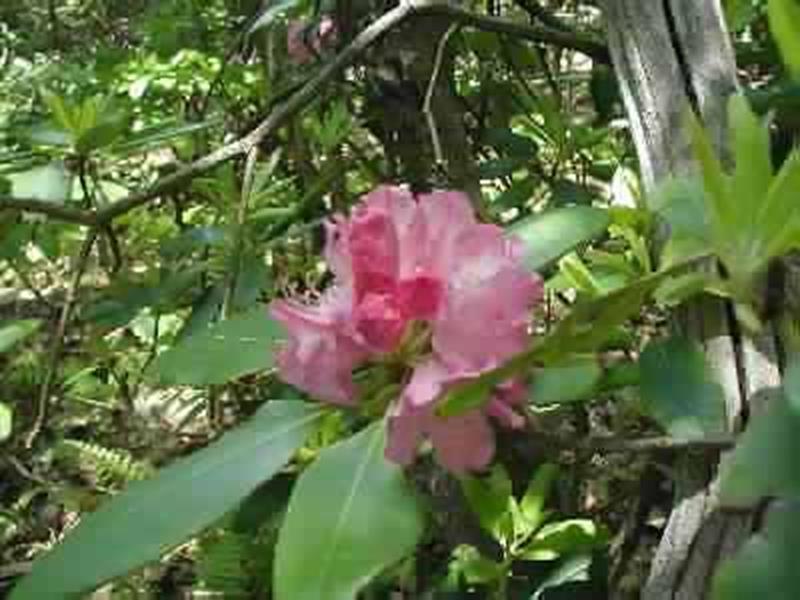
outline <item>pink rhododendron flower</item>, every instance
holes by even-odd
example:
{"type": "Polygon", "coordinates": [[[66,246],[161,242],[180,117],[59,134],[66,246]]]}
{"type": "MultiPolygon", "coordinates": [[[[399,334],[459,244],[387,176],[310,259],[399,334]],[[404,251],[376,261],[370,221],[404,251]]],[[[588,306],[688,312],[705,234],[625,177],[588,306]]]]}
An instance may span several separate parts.
{"type": "Polygon", "coordinates": [[[396,402],[390,407],[387,457],[404,465],[412,461],[421,440],[430,439],[439,462],[455,473],[484,468],[492,459],[495,443],[491,420],[506,427],[522,427],[525,419],[514,409],[524,401],[525,391],[520,381],[510,381],[498,387],[487,405],[459,416],[443,418],[435,414],[435,402],[449,386],[494,368],[526,347],[532,306],[542,298],[541,278],[522,267],[520,246],[497,226],[477,223],[467,196],[458,192],[440,191],[415,197],[403,188],[382,186],[366,196],[348,218],[338,217],[328,224],[325,256],[336,281],[317,306],[304,306],[288,301],[273,301],[272,315],[286,326],[290,339],[280,353],[278,363],[283,379],[321,399],[343,405],[357,402],[352,370],[365,361],[387,359],[416,339],[424,341],[418,356],[407,358],[410,377],[396,402]]]}
{"type": "Polygon", "coordinates": [[[330,15],[324,15],[316,25],[310,24],[305,20],[299,19],[291,21],[287,24],[287,51],[290,58],[297,64],[302,64],[312,61],[326,50],[335,46],[338,39],[338,29],[335,21],[330,15]]]}

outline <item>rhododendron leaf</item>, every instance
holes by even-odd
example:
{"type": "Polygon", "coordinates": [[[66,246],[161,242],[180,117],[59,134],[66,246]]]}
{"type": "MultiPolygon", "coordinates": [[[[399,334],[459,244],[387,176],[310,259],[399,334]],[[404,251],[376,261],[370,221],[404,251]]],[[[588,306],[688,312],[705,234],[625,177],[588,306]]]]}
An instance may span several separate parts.
{"type": "Polygon", "coordinates": [[[761,497],[785,495],[800,498],[800,469],[796,458],[800,455],[800,414],[790,406],[783,394],[775,393],[770,399],[764,398],[768,405],[767,412],[753,421],[743,433],[733,454],[723,465],[721,471],[721,499],[726,505],[745,506],[755,504],[761,497]]]}
{"type": "Polygon", "coordinates": [[[705,362],[703,351],[700,346],[685,339],[673,338],[665,341],[660,340],[649,344],[642,354],[640,360],[640,383],[642,398],[649,412],[672,436],[685,439],[701,439],[709,435],[723,433],[726,427],[724,395],[721,385],[713,380],[705,362]]]}
{"type": "Polygon", "coordinates": [[[558,467],[551,463],[546,463],[539,466],[534,476],[529,483],[525,493],[520,503],[521,513],[525,521],[525,528],[535,532],[543,523],[546,517],[544,507],[558,475],[558,467]]]}
{"type": "Polygon", "coordinates": [[[537,372],[531,387],[531,403],[540,406],[581,401],[589,398],[596,387],[603,373],[595,357],[577,357],[563,363],[549,367],[537,372]]]}
{"type": "Polygon", "coordinates": [[[316,460],[299,478],[294,489],[276,547],[274,590],[275,600],[353,600],[360,588],[387,566],[399,560],[414,548],[422,532],[422,521],[415,498],[407,486],[401,469],[384,458],[385,432],[383,422],[376,422],[353,437],[323,451],[316,460]]]}
{"type": "Polygon", "coordinates": [[[769,0],[768,9],[769,24],[772,35],[780,49],[783,60],[794,78],[800,79],[800,7],[795,0],[769,0]]]}
{"type": "Polygon", "coordinates": [[[279,325],[269,317],[266,307],[259,307],[249,312],[237,315],[183,340],[157,357],[150,370],[157,374],[162,383],[200,386],[212,384],[221,384],[243,375],[271,368],[273,363],[272,349],[282,334],[279,325]]]}
{"type": "Polygon", "coordinates": [[[271,401],[247,423],[211,445],[167,467],[151,479],[136,483],[83,519],[64,541],[34,564],[33,572],[12,592],[11,600],[59,600],[80,596],[105,582],[157,558],[166,550],[195,534],[227,513],[259,485],[278,471],[312,432],[322,412],[299,401],[271,401]]]}
{"type": "Polygon", "coordinates": [[[500,465],[496,465],[488,477],[464,476],[461,480],[462,490],[472,510],[478,517],[481,526],[498,540],[505,541],[513,531],[509,518],[509,503],[513,501],[512,494],[512,484],[505,469],[500,465]]]}
{"type": "Polygon", "coordinates": [[[548,591],[564,586],[581,582],[586,582],[590,581],[590,572],[592,564],[592,557],[588,555],[579,555],[567,560],[562,564],[551,574],[547,578],[537,589],[535,593],[531,596],[531,600],[545,600],[548,596],[548,591]]]}
{"type": "Polygon", "coordinates": [[[508,228],[508,233],[516,236],[525,244],[524,260],[527,267],[537,271],[548,267],[561,257],[578,247],[603,233],[611,223],[611,219],[607,211],[597,208],[581,206],[551,210],[525,219],[508,228]]]}
{"type": "MultiPolygon", "coordinates": [[[[774,503],[767,514],[766,527],[757,533],[745,544],[734,558],[724,564],[715,575],[712,599],[717,600],[751,600],[756,597],[772,600],[796,600],[800,583],[800,571],[797,567],[797,549],[800,545],[800,510],[796,505],[774,503]]],[[[764,467],[770,463],[764,463],[760,469],[770,470],[764,467]]]]}

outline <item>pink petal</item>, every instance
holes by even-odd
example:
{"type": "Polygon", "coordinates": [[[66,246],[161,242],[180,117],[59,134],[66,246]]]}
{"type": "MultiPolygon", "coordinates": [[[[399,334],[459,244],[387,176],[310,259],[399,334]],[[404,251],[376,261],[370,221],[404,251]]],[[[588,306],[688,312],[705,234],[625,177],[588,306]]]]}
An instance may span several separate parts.
{"type": "Polygon", "coordinates": [[[273,317],[284,325],[288,333],[288,340],[279,353],[277,361],[281,378],[295,386],[322,400],[338,404],[355,404],[355,389],[352,378],[352,370],[365,357],[365,351],[337,324],[323,315],[318,308],[306,307],[290,302],[277,300],[271,303],[270,310],[273,317]]]}
{"type": "Polygon", "coordinates": [[[444,307],[439,313],[433,328],[433,345],[438,355],[453,369],[484,370],[495,366],[524,349],[527,343],[527,329],[530,322],[532,306],[542,298],[543,285],[539,276],[523,268],[514,250],[515,242],[506,238],[501,229],[490,225],[477,225],[463,231],[453,245],[460,259],[451,271],[448,281],[444,307]]]}
{"type": "Polygon", "coordinates": [[[364,339],[371,347],[380,352],[391,352],[399,342],[405,329],[407,321],[393,295],[368,293],[358,305],[354,314],[356,330],[362,335],[364,339]]]}
{"type": "Polygon", "coordinates": [[[425,275],[420,275],[401,281],[398,290],[398,301],[404,312],[410,319],[432,319],[436,316],[444,298],[444,284],[441,280],[425,275]]]}
{"type": "Polygon", "coordinates": [[[439,191],[419,196],[420,217],[412,230],[413,234],[413,241],[419,256],[414,266],[423,268],[428,272],[438,276],[443,276],[449,273],[454,262],[459,260],[455,250],[455,242],[464,230],[476,225],[472,206],[467,196],[460,192],[439,191]]]}
{"type": "Polygon", "coordinates": [[[442,392],[445,385],[453,380],[452,376],[444,364],[434,359],[423,362],[415,368],[410,381],[403,392],[402,398],[404,405],[410,410],[419,410],[423,408],[429,408],[442,392]]]}
{"type": "Polygon", "coordinates": [[[390,416],[388,423],[387,443],[385,451],[386,458],[400,465],[407,465],[413,462],[418,447],[423,438],[425,416],[419,413],[411,412],[404,412],[395,408],[390,416]]]}
{"type": "Polygon", "coordinates": [[[481,412],[477,410],[460,415],[446,418],[434,417],[431,422],[429,432],[438,462],[455,474],[461,474],[468,471],[481,470],[487,466],[493,457],[495,449],[495,440],[494,433],[487,419],[481,412]]]}

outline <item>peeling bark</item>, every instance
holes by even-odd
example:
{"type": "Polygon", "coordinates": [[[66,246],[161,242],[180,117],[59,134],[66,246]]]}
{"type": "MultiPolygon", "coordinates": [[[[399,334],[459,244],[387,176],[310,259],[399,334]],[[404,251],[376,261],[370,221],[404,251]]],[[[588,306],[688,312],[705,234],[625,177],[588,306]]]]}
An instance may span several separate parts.
{"type": "MultiPolygon", "coordinates": [[[[733,51],[719,1],[673,0],[608,0],[605,4],[609,43],[639,159],[645,188],[650,190],[666,177],[692,174],[695,169],[685,127],[685,112],[692,108],[709,131],[719,154],[726,160],[726,105],[728,97],[738,89],[733,51]]],[[[640,597],[644,600],[700,600],[708,597],[713,573],[722,560],[734,553],[752,531],[754,521],[751,514],[726,512],[719,504],[717,475],[719,461],[689,455],[680,461],[674,486],[674,506],[653,559],[650,574],[640,597]]],[[[776,338],[770,326],[756,341],[741,337],[730,307],[722,301],[706,299],[691,304],[676,315],[672,326],[703,344],[708,362],[724,390],[729,432],[740,431],[760,400],[781,383],[776,338]]]]}

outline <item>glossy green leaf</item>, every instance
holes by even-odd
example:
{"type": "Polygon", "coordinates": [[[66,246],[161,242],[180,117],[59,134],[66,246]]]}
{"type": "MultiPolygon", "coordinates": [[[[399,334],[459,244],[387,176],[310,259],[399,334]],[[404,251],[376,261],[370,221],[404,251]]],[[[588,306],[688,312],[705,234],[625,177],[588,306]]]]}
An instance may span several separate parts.
{"type": "Polygon", "coordinates": [[[547,596],[547,591],[575,582],[586,582],[590,580],[590,572],[592,561],[590,556],[581,555],[567,560],[556,569],[537,589],[535,593],[531,596],[531,600],[545,600],[547,596]]]}
{"type": "Polygon", "coordinates": [[[796,458],[800,455],[800,414],[791,408],[784,395],[775,393],[769,400],[766,413],[758,415],[744,432],[733,453],[723,464],[721,475],[721,499],[727,505],[741,506],[752,505],[765,496],[789,496],[800,499],[800,466],[796,458]]]}
{"type": "Polygon", "coordinates": [[[41,325],[41,321],[36,319],[28,319],[24,320],[18,320],[4,323],[0,323],[0,353],[5,352],[37,331],[41,325]]]}
{"type": "Polygon", "coordinates": [[[462,490],[473,512],[477,515],[482,527],[497,539],[502,541],[510,532],[509,523],[504,523],[509,513],[509,503],[512,499],[512,484],[507,474],[501,465],[496,465],[488,477],[465,476],[461,480],[462,490]]]}
{"type": "Polygon", "coordinates": [[[736,208],[734,213],[738,218],[739,227],[746,231],[753,223],[763,203],[772,178],[772,167],[770,149],[769,131],[751,109],[745,95],[736,94],[730,97],[728,108],[729,122],[732,134],[735,165],[732,182],[732,192],[735,196],[736,208]]]}
{"type": "Polygon", "coordinates": [[[583,244],[600,235],[606,230],[611,221],[607,211],[593,207],[579,206],[552,210],[523,220],[509,228],[508,232],[519,238],[524,244],[526,265],[533,270],[540,270],[549,266],[561,257],[583,244]]]}
{"type": "Polygon", "coordinates": [[[740,233],[736,226],[736,205],[729,195],[728,181],[706,131],[692,112],[689,118],[691,136],[694,152],[700,166],[707,201],[709,222],[715,239],[720,240],[725,240],[740,233]]]}
{"type": "Polygon", "coordinates": [[[794,78],[800,78],[800,7],[796,0],[769,0],[768,11],[770,30],[781,52],[784,61],[789,71],[794,78]]]}
{"type": "Polygon", "coordinates": [[[554,560],[568,554],[585,553],[606,542],[606,535],[589,519],[571,519],[544,525],[523,549],[522,556],[525,560],[544,561],[554,560]]]}
{"type": "Polygon", "coordinates": [[[527,528],[531,531],[537,530],[543,524],[545,515],[544,506],[558,475],[558,468],[555,464],[546,463],[539,466],[536,471],[535,476],[531,479],[524,495],[520,502],[520,507],[521,513],[525,520],[527,528]]]}
{"type": "Polygon", "coordinates": [[[261,307],[233,317],[183,340],[173,347],[158,356],[151,368],[162,382],[172,384],[195,385],[221,384],[246,374],[266,370],[272,367],[274,346],[282,334],[279,325],[269,317],[266,307],[261,307]]]}
{"type": "Polygon", "coordinates": [[[13,412],[10,406],[0,401],[0,444],[10,437],[13,429],[13,412]]]}
{"type": "Polygon", "coordinates": [[[450,570],[453,574],[462,576],[466,583],[472,585],[489,583],[500,579],[504,573],[505,566],[482,556],[477,548],[467,545],[460,545],[453,552],[454,558],[450,565],[450,570]]]}
{"type": "Polygon", "coordinates": [[[361,587],[386,567],[401,559],[414,548],[422,532],[422,521],[415,498],[407,486],[401,468],[384,459],[385,433],[383,422],[376,422],[353,437],[323,451],[316,460],[299,478],[294,489],[276,547],[274,600],[353,600],[361,587]]]}
{"type": "Polygon", "coordinates": [[[781,169],[773,181],[762,204],[755,227],[762,244],[756,247],[756,261],[755,266],[765,266],[769,260],[785,253],[793,246],[797,247],[797,232],[800,225],[800,217],[797,210],[797,194],[800,187],[800,151],[795,150],[785,161],[781,169]]]}
{"type": "Polygon", "coordinates": [[[560,364],[545,368],[537,372],[532,383],[530,394],[532,404],[542,406],[580,401],[590,398],[595,389],[602,375],[602,371],[595,357],[577,357],[560,364]]]}
{"type": "Polygon", "coordinates": [[[797,567],[797,551],[800,546],[800,509],[794,504],[773,505],[767,514],[766,525],[763,531],[757,533],[747,542],[733,559],[723,564],[715,576],[712,596],[712,600],[750,600],[762,598],[772,600],[796,600],[800,587],[800,571],[797,567]]]}
{"type": "Polygon", "coordinates": [[[640,357],[640,383],[642,398],[648,411],[671,436],[683,439],[701,439],[709,435],[723,433],[726,427],[724,394],[722,388],[712,377],[706,365],[702,349],[691,341],[679,338],[650,342],[640,357]]]}
{"type": "Polygon", "coordinates": [[[309,436],[321,414],[319,410],[298,401],[271,401],[247,423],[226,435],[219,441],[167,467],[151,479],[136,483],[83,519],[64,541],[34,564],[33,571],[13,591],[10,600],[63,600],[85,594],[102,583],[158,558],[160,554],[197,533],[232,509],[261,483],[276,473],[309,436]]]}

